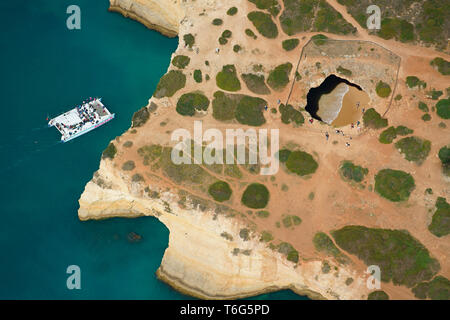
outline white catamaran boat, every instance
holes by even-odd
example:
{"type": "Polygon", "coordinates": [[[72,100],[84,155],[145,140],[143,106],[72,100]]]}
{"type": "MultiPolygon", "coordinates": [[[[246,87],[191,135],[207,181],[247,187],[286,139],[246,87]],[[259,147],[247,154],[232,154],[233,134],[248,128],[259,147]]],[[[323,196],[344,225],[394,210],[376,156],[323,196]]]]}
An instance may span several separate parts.
{"type": "Polygon", "coordinates": [[[88,102],[83,102],[83,104],[52,119],[48,123],[49,127],[55,126],[61,134],[61,140],[65,142],[69,141],[101,126],[114,118],[115,114],[110,113],[106,107],[102,103],[100,98],[90,98],[88,102]]]}

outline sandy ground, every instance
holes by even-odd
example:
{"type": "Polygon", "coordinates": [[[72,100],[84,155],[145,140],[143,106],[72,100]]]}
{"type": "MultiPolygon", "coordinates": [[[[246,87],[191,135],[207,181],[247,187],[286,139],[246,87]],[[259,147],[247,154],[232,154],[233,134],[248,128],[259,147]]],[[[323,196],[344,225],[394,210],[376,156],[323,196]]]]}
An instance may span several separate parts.
{"type": "MultiPolygon", "coordinates": [[[[424,91],[406,89],[404,78],[409,75],[416,75],[427,82],[429,87],[445,90],[449,85],[448,77],[442,76],[429,65],[429,61],[437,56],[448,57],[431,49],[384,40],[367,34],[345,10],[334,0],[327,1],[358,29],[358,35],[348,37],[329,35],[333,39],[357,39],[375,42],[394,52],[402,59],[397,90],[392,94],[404,96],[400,101],[394,101],[387,115],[390,125],[403,125],[414,130],[414,135],[431,140],[432,149],[426,161],[420,166],[405,160],[392,144],[384,145],[377,142],[381,131],[361,130],[347,127],[345,136],[335,133],[332,127],[315,122],[310,124],[307,116],[304,126],[297,128],[281,123],[279,114],[273,115],[268,110],[265,114],[267,123],[260,128],[279,128],[282,146],[291,143],[312,154],[319,164],[317,172],[307,179],[288,173],[283,166],[273,178],[249,174],[242,168],[243,178],[239,180],[228,178],[233,190],[233,197],[225,204],[241,212],[247,212],[240,202],[240,197],[247,183],[258,181],[264,183],[270,189],[270,200],[267,209],[272,214],[266,219],[257,218],[254,214],[236,218],[245,223],[252,221],[258,231],[271,230],[277,242],[288,241],[298,250],[302,259],[330,259],[315,251],[312,241],[314,234],[319,231],[327,232],[352,224],[391,229],[406,229],[429,249],[431,253],[441,264],[441,274],[450,278],[450,245],[449,236],[437,238],[428,231],[427,226],[431,221],[432,209],[437,196],[450,197],[450,183],[442,174],[437,152],[444,145],[449,143],[449,122],[441,119],[433,112],[431,122],[421,121],[422,112],[416,107],[419,100],[426,101],[431,109],[435,102],[425,98],[424,91]],[[373,188],[375,173],[384,168],[403,170],[412,174],[416,182],[416,187],[407,203],[393,203],[368,190],[373,188]],[[341,179],[338,169],[342,160],[351,160],[356,164],[370,169],[364,188],[355,187],[341,179]],[[302,220],[302,224],[290,229],[275,226],[285,214],[298,215],[302,220]],[[434,195],[425,195],[424,190],[431,187],[434,195]],[[438,127],[439,122],[446,122],[447,129],[438,127]],[[325,132],[330,132],[330,139],[326,141],[325,132]]],[[[148,122],[133,134],[130,130],[117,139],[119,150],[115,163],[119,169],[125,161],[134,160],[138,167],[130,173],[143,173],[151,187],[180,189],[210,201],[207,194],[201,192],[199,186],[194,187],[176,184],[158,171],[151,172],[136,152],[139,147],[153,143],[169,145],[171,132],[179,127],[193,132],[193,120],[203,120],[203,130],[210,128],[225,129],[240,128],[240,124],[219,122],[213,119],[211,105],[206,115],[189,119],[176,113],[175,108],[179,96],[184,93],[197,90],[205,92],[210,99],[217,89],[214,78],[225,64],[235,64],[239,74],[251,72],[254,64],[262,64],[266,80],[269,71],[277,65],[288,62],[297,65],[300,52],[312,34],[306,33],[296,36],[300,41],[299,47],[291,52],[285,52],[280,45],[283,40],[293,38],[285,35],[277,22],[280,33],[277,39],[266,39],[259,35],[257,40],[250,39],[243,31],[248,27],[255,30],[243,12],[256,8],[250,3],[241,0],[240,13],[232,17],[225,15],[228,5],[221,5],[215,10],[195,19],[182,33],[190,32],[196,36],[196,43],[192,51],[180,45],[176,53],[191,56],[191,61],[185,72],[188,78],[186,87],[170,98],[152,99],[159,107],[148,122]],[[212,80],[199,84],[194,82],[192,74],[195,69],[202,69],[204,77],[207,73],[212,80]],[[220,46],[217,39],[226,28],[234,32],[228,45],[220,46]],[[212,18],[223,18],[224,24],[219,27],[211,26],[212,18]],[[233,52],[233,44],[240,44],[244,49],[238,53],[233,52]],[[132,148],[122,148],[122,144],[129,140],[134,142],[132,148]],[[217,54],[215,48],[221,48],[217,54]]],[[[413,298],[411,291],[406,288],[383,283],[382,288],[393,298],[413,298]]],[[[262,97],[268,101],[269,108],[278,106],[278,100],[286,99],[290,91],[290,84],[283,91],[262,97]]],[[[362,273],[367,269],[362,262],[352,256],[356,271],[362,273]]],[[[390,100],[386,99],[372,107],[385,111],[390,100]]],[[[354,105],[356,100],[364,99],[348,95],[346,104],[354,105]]],[[[241,80],[242,90],[238,93],[253,95],[241,80]]],[[[208,171],[214,178],[223,179],[218,173],[208,171]]],[[[351,109],[345,108],[346,119],[351,109]]],[[[295,92],[300,96],[307,92],[295,92]]]]}

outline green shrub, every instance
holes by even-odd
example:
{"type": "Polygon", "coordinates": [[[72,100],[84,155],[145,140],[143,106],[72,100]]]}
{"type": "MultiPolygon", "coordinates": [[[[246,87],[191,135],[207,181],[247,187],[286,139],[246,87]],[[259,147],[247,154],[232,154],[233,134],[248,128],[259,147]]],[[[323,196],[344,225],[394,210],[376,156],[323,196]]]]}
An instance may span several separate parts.
{"type": "Polygon", "coordinates": [[[397,137],[397,135],[401,135],[404,136],[413,133],[413,130],[410,129],[404,126],[399,126],[396,128],[392,126],[380,133],[379,142],[385,144],[389,144],[393,142],[397,137]]]}
{"type": "Polygon", "coordinates": [[[252,92],[256,94],[258,94],[265,95],[270,94],[270,90],[265,83],[265,80],[264,75],[258,75],[249,73],[247,74],[242,74],[242,78],[248,89],[252,92]]]}
{"type": "Polygon", "coordinates": [[[404,201],[408,200],[410,194],[415,187],[415,183],[413,177],[409,174],[405,172],[398,170],[384,169],[379,171],[375,178],[375,191],[381,196],[391,201],[396,202],[404,201]]]}
{"type": "Polygon", "coordinates": [[[260,241],[263,242],[269,242],[273,240],[274,238],[271,232],[267,231],[263,231],[261,234],[261,236],[260,241]]]}
{"type": "Polygon", "coordinates": [[[433,100],[438,100],[443,94],[443,92],[439,90],[431,89],[433,90],[426,92],[427,96],[433,100]]]}
{"type": "Polygon", "coordinates": [[[343,66],[338,66],[337,71],[339,73],[345,76],[350,77],[352,75],[352,71],[349,70],[342,67],[343,66]]]}
{"type": "Polygon", "coordinates": [[[397,18],[384,18],[381,22],[381,29],[377,34],[384,39],[390,39],[394,38],[402,42],[408,42],[413,41],[415,37],[414,34],[414,27],[412,24],[405,20],[397,18]]]}
{"type": "Polygon", "coordinates": [[[130,160],[128,161],[126,161],[122,166],[122,170],[126,171],[130,171],[134,170],[135,166],[135,165],[134,161],[130,160]]]}
{"type": "Polygon", "coordinates": [[[261,211],[257,211],[256,214],[259,218],[267,218],[271,215],[270,214],[269,212],[264,210],[259,210],[261,211]]]}
{"type": "Polygon", "coordinates": [[[427,114],[422,115],[421,119],[426,122],[426,121],[430,121],[431,120],[431,116],[427,113],[427,114]]]}
{"type": "Polygon", "coordinates": [[[390,84],[384,83],[384,82],[380,80],[377,85],[376,87],[376,91],[379,97],[385,98],[389,96],[392,90],[391,89],[389,85],[390,84]]]}
{"type": "Polygon", "coordinates": [[[250,29],[246,29],[245,32],[246,35],[253,38],[254,39],[258,38],[257,37],[254,32],[250,29]]]}
{"type": "Polygon", "coordinates": [[[115,156],[117,152],[117,149],[113,143],[111,142],[103,152],[102,155],[102,159],[114,159],[115,156]]]}
{"type": "Polygon", "coordinates": [[[187,93],[182,95],[179,99],[177,103],[176,111],[180,114],[184,116],[193,116],[196,111],[206,111],[208,108],[210,102],[208,98],[203,94],[199,92],[193,92],[187,93]]]}
{"type": "Polygon", "coordinates": [[[223,24],[223,20],[219,18],[217,18],[213,20],[212,23],[213,25],[218,26],[222,25],[223,24]]]}
{"type": "Polygon", "coordinates": [[[374,129],[378,129],[382,128],[387,127],[388,123],[387,119],[381,117],[381,115],[373,108],[369,108],[371,109],[366,110],[363,116],[363,122],[366,127],[374,129]]]}
{"type": "Polygon", "coordinates": [[[288,160],[289,156],[291,153],[291,151],[287,149],[283,149],[279,150],[279,161],[283,163],[284,163],[288,160]]]}
{"type": "Polygon", "coordinates": [[[195,82],[200,83],[201,83],[203,79],[202,72],[201,70],[197,69],[196,69],[193,74],[193,79],[194,77],[195,82]]]}
{"type": "Polygon", "coordinates": [[[192,34],[188,33],[190,34],[185,34],[183,37],[185,44],[190,48],[192,48],[195,43],[195,38],[192,34]]]}
{"type": "Polygon", "coordinates": [[[413,76],[409,76],[407,77],[406,78],[406,83],[409,88],[419,87],[420,88],[426,88],[426,83],[418,78],[419,77],[413,76]]]}
{"type": "Polygon", "coordinates": [[[237,44],[233,46],[233,51],[237,53],[242,49],[240,45],[237,44]]]}
{"type": "Polygon", "coordinates": [[[446,199],[442,197],[438,197],[435,204],[436,210],[432,217],[432,221],[428,227],[429,231],[433,234],[438,237],[442,237],[450,234],[450,204],[446,200],[446,199]]]}
{"type": "Polygon", "coordinates": [[[441,161],[443,169],[444,174],[448,176],[450,176],[450,147],[448,146],[443,146],[439,151],[438,156],[441,161]]]}
{"type": "Polygon", "coordinates": [[[345,264],[349,262],[349,258],[342,253],[336,246],[332,240],[326,233],[322,232],[318,232],[314,235],[313,242],[314,246],[317,251],[322,252],[328,255],[333,256],[336,260],[337,261],[342,264],[345,264]]]}
{"type": "Polygon", "coordinates": [[[175,70],[171,70],[161,78],[158,84],[154,94],[155,98],[171,97],[179,90],[185,87],[186,81],[186,77],[181,71],[175,70]]]}
{"type": "Polygon", "coordinates": [[[282,217],[282,221],[283,225],[285,228],[289,228],[293,226],[297,226],[301,224],[302,220],[301,218],[295,215],[285,215],[282,217]]]}
{"type": "Polygon", "coordinates": [[[427,140],[421,139],[417,137],[407,137],[398,141],[394,146],[404,155],[406,160],[414,162],[421,164],[427,157],[431,149],[431,142],[427,140]]]}
{"type": "Polygon", "coordinates": [[[178,55],[173,58],[172,63],[175,66],[180,69],[184,69],[190,62],[190,58],[188,56],[182,55],[178,55]]]}
{"type": "Polygon", "coordinates": [[[367,265],[376,265],[380,267],[381,273],[381,280],[385,282],[392,281],[394,285],[404,285],[411,287],[423,281],[431,279],[437,272],[440,268],[439,262],[435,259],[431,257],[429,251],[416,239],[410,235],[407,231],[373,228],[369,228],[362,226],[346,226],[338,230],[333,231],[332,234],[337,245],[344,250],[355,255],[367,265]]]}
{"type": "Polygon", "coordinates": [[[410,134],[412,134],[414,131],[413,130],[408,128],[404,126],[398,126],[396,129],[396,134],[399,135],[404,136],[410,134]]]}
{"type": "Polygon", "coordinates": [[[264,185],[257,183],[252,183],[247,187],[242,196],[241,200],[244,205],[250,208],[255,209],[261,209],[266,207],[268,203],[270,195],[268,189],[264,185]]]}
{"type": "Polygon", "coordinates": [[[287,51],[291,51],[296,48],[299,44],[299,40],[295,38],[294,39],[290,39],[286,40],[283,41],[282,44],[283,49],[287,51]]]}
{"type": "Polygon", "coordinates": [[[425,112],[429,112],[429,108],[428,108],[427,104],[423,103],[425,102],[420,101],[418,105],[418,107],[421,111],[425,112]]]}
{"type": "Polygon", "coordinates": [[[260,98],[253,97],[247,96],[243,96],[240,100],[236,108],[235,116],[237,121],[242,124],[253,126],[260,126],[266,122],[263,112],[264,112],[265,106],[267,106],[267,102],[260,98]]]}
{"type": "Polygon", "coordinates": [[[437,57],[436,58],[432,60],[430,64],[434,67],[437,68],[438,72],[439,72],[443,75],[450,75],[450,62],[443,59],[444,58],[437,57]]]}
{"type": "Polygon", "coordinates": [[[222,37],[220,37],[218,41],[219,41],[219,44],[224,45],[228,43],[228,40],[226,38],[222,37]]]}
{"type": "Polygon", "coordinates": [[[228,183],[224,181],[218,181],[209,186],[208,191],[215,201],[221,202],[229,200],[231,196],[232,192],[232,191],[228,183]]]}
{"type": "Polygon", "coordinates": [[[389,300],[389,296],[384,291],[378,290],[380,291],[375,291],[371,292],[368,296],[368,300],[389,300]]]}
{"type": "Polygon", "coordinates": [[[224,121],[231,120],[235,118],[235,112],[237,105],[239,99],[221,91],[214,92],[214,98],[212,102],[213,112],[213,117],[217,120],[224,121]]]}
{"type": "Polygon", "coordinates": [[[283,104],[280,104],[279,109],[279,110],[281,114],[281,121],[286,124],[290,124],[292,122],[296,124],[297,125],[302,125],[304,122],[304,117],[302,113],[294,108],[292,105],[288,104],[287,106],[283,104]]]}
{"type": "Polygon", "coordinates": [[[318,164],[311,155],[305,152],[301,151],[293,151],[289,156],[287,161],[286,166],[288,170],[301,176],[312,174],[317,170],[318,164]]]}
{"type": "Polygon", "coordinates": [[[241,85],[239,80],[237,76],[236,69],[234,65],[227,65],[223,66],[222,71],[217,74],[216,79],[216,83],[218,87],[224,90],[235,92],[233,91],[238,91],[241,89],[241,85]]]}
{"type": "Polygon", "coordinates": [[[232,16],[233,16],[238,12],[238,8],[236,7],[232,7],[228,9],[227,14],[227,15],[232,16]]]}
{"type": "Polygon", "coordinates": [[[231,38],[232,34],[233,33],[229,30],[225,30],[224,32],[223,30],[222,37],[227,39],[231,38]]]}
{"type": "Polygon", "coordinates": [[[269,73],[269,76],[267,82],[269,86],[273,89],[277,91],[280,91],[284,89],[289,82],[289,75],[291,72],[293,67],[291,63],[286,63],[276,67],[276,68],[269,73]]]}
{"type": "Polygon", "coordinates": [[[450,119],[450,98],[446,98],[448,99],[441,99],[436,105],[436,111],[437,115],[443,119],[450,119]]]}
{"type": "Polygon", "coordinates": [[[281,242],[277,247],[278,251],[279,252],[287,257],[287,261],[288,260],[292,262],[297,263],[299,258],[297,250],[289,243],[285,242],[281,242]]]}
{"type": "Polygon", "coordinates": [[[413,292],[417,298],[422,299],[430,298],[432,300],[450,300],[450,281],[446,278],[442,276],[437,276],[429,282],[422,282],[412,289],[413,292]]]}
{"type": "Polygon", "coordinates": [[[268,38],[272,39],[277,37],[278,35],[278,30],[276,25],[273,21],[270,14],[268,14],[258,11],[252,11],[254,12],[250,12],[247,16],[248,18],[253,24],[260,34],[267,38],[268,38]]]}
{"type": "Polygon", "coordinates": [[[131,182],[140,182],[145,181],[144,177],[141,174],[137,173],[133,175],[131,180],[133,181],[131,182]]]}
{"type": "Polygon", "coordinates": [[[126,148],[131,148],[133,146],[133,142],[131,141],[127,141],[122,145],[126,148]]]}
{"type": "Polygon", "coordinates": [[[362,182],[367,174],[368,174],[368,169],[363,167],[354,165],[352,162],[348,161],[343,161],[340,168],[340,172],[342,176],[345,179],[350,180],[348,181],[362,182]]]}
{"type": "Polygon", "coordinates": [[[150,118],[150,114],[147,108],[148,107],[143,107],[138,111],[133,114],[132,121],[132,128],[140,127],[144,125],[148,120],[150,118]]]}

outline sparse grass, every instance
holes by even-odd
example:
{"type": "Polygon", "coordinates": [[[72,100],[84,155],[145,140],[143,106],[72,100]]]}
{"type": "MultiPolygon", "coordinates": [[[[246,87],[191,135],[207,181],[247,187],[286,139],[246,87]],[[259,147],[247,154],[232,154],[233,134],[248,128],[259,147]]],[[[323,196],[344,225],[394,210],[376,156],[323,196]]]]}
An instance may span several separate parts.
{"type": "Polygon", "coordinates": [[[252,183],[247,187],[242,196],[241,200],[244,205],[250,208],[255,209],[261,209],[266,207],[268,203],[270,196],[268,189],[263,185],[259,183],[252,183]]]}
{"type": "Polygon", "coordinates": [[[286,166],[288,170],[300,176],[303,176],[307,175],[312,174],[318,169],[318,164],[311,155],[305,152],[301,151],[292,151],[286,163],[286,166]]]}
{"type": "Polygon", "coordinates": [[[140,127],[144,125],[148,120],[150,118],[150,114],[147,108],[148,107],[144,107],[142,108],[133,114],[132,121],[132,128],[140,127]]]}
{"type": "Polygon", "coordinates": [[[111,142],[103,152],[102,155],[102,159],[114,159],[115,156],[117,152],[117,149],[113,143],[111,142]]]}
{"type": "Polygon", "coordinates": [[[326,233],[322,232],[318,232],[314,235],[313,242],[314,246],[317,251],[322,252],[330,256],[333,256],[336,260],[337,261],[342,264],[346,264],[349,262],[349,258],[342,253],[336,246],[333,242],[332,240],[326,233]]]}
{"type": "Polygon", "coordinates": [[[291,63],[286,63],[278,66],[273,70],[269,73],[268,81],[267,82],[270,87],[276,91],[280,91],[284,89],[289,82],[289,75],[291,72],[293,67],[291,63]]]}
{"type": "Polygon", "coordinates": [[[376,265],[380,267],[381,271],[381,280],[385,282],[392,281],[396,285],[404,285],[411,287],[423,281],[429,280],[439,271],[440,267],[439,262],[435,259],[431,257],[429,251],[417,240],[410,235],[407,231],[386,229],[370,228],[362,226],[347,226],[338,230],[332,231],[332,235],[339,247],[363,260],[366,265],[376,265]]]}
{"type": "Polygon", "coordinates": [[[415,183],[413,177],[409,174],[403,171],[397,170],[388,169],[384,169],[379,171],[375,178],[375,191],[381,196],[391,201],[396,202],[404,201],[408,200],[410,194],[415,187],[415,183]]]}
{"type": "Polygon", "coordinates": [[[232,192],[232,191],[228,183],[224,181],[218,181],[208,187],[208,193],[212,196],[215,201],[221,202],[229,200],[231,196],[232,192]]]}
{"type": "Polygon", "coordinates": [[[225,167],[224,172],[227,176],[238,179],[242,178],[242,174],[239,168],[236,164],[226,164],[225,167]]]}
{"type": "Polygon", "coordinates": [[[187,93],[182,95],[179,99],[177,103],[176,111],[180,114],[186,116],[192,116],[198,111],[206,111],[210,103],[209,99],[202,93],[198,92],[187,93]]]}
{"type": "Polygon", "coordinates": [[[254,93],[257,94],[265,95],[270,94],[270,90],[265,83],[265,80],[264,75],[258,75],[249,73],[247,74],[242,74],[242,78],[246,85],[249,90],[254,93]]]}
{"type": "Polygon", "coordinates": [[[395,147],[404,155],[406,160],[414,162],[418,164],[423,163],[427,157],[431,149],[431,143],[430,141],[413,136],[414,137],[407,137],[402,139],[395,143],[395,147]]]}
{"type": "Polygon", "coordinates": [[[272,39],[276,38],[278,35],[278,30],[276,25],[273,21],[271,15],[263,12],[257,11],[252,11],[254,12],[250,12],[247,16],[248,18],[253,24],[260,34],[267,38],[272,39]]]}
{"type": "Polygon", "coordinates": [[[363,116],[363,122],[366,127],[374,129],[378,129],[382,128],[387,127],[388,123],[387,119],[381,117],[381,115],[373,108],[369,108],[371,109],[366,110],[363,116]]]}
{"type": "Polygon", "coordinates": [[[340,168],[340,172],[343,178],[349,181],[354,181],[359,183],[363,181],[365,177],[368,173],[368,169],[360,166],[354,165],[352,162],[348,161],[343,161],[340,168]]]}
{"type": "Polygon", "coordinates": [[[171,70],[161,78],[154,93],[154,97],[159,98],[167,97],[171,97],[179,90],[185,87],[186,81],[186,77],[181,71],[177,70],[171,70]]]}
{"type": "Polygon", "coordinates": [[[429,231],[433,234],[438,237],[442,237],[450,234],[450,204],[446,200],[446,199],[442,197],[438,197],[435,204],[436,210],[432,217],[432,221],[428,227],[429,231]]]}
{"type": "Polygon", "coordinates": [[[190,59],[188,56],[182,55],[178,55],[173,58],[172,63],[175,66],[180,69],[184,69],[190,63],[190,59]]]}
{"type": "Polygon", "coordinates": [[[295,38],[294,39],[290,39],[286,40],[283,41],[282,44],[283,49],[287,51],[291,51],[295,49],[299,44],[299,40],[295,38]]]}
{"type": "Polygon", "coordinates": [[[148,165],[152,162],[160,157],[162,153],[162,147],[161,145],[151,144],[152,145],[147,145],[142,147],[137,150],[138,154],[144,159],[143,162],[144,165],[148,165]]]}
{"type": "Polygon", "coordinates": [[[392,89],[391,91],[390,85],[380,80],[377,84],[376,88],[376,92],[380,98],[387,98],[391,93],[392,89]]]}
{"type": "Polygon", "coordinates": [[[234,65],[227,65],[223,66],[222,71],[217,74],[216,79],[216,83],[218,87],[224,90],[233,92],[238,91],[241,89],[241,85],[239,80],[237,76],[236,69],[234,65]]]}

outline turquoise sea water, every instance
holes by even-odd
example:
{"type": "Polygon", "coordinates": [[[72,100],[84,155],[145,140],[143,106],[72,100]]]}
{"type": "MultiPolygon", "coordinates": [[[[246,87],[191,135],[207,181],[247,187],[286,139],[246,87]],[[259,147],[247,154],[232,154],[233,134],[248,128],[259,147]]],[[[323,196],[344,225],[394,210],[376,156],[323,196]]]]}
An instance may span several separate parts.
{"type": "MultiPolygon", "coordinates": [[[[0,199],[1,203],[0,214],[0,299],[182,299],[186,298],[155,278],[155,272],[159,265],[168,241],[168,230],[154,218],[122,219],[81,222],[77,218],[78,199],[87,183],[98,168],[101,153],[110,141],[129,127],[132,113],[146,104],[159,79],[167,70],[171,53],[177,48],[177,40],[167,38],[115,13],[108,12],[108,0],[17,0],[0,3],[1,50],[0,59],[2,74],[0,85],[1,94],[2,132],[0,136],[0,199]],[[54,128],[47,128],[46,117],[57,115],[73,107],[89,96],[102,96],[104,102],[111,111],[116,113],[116,119],[101,128],[65,144],[59,143],[60,135],[54,128]],[[82,30],[71,31],[66,28],[66,8],[72,4],[80,5],[82,30]],[[67,290],[66,285],[66,267],[77,264],[81,269],[81,290],[67,290]],[[132,244],[126,239],[129,232],[135,232],[143,236],[143,241],[132,244]]],[[[301,299],[288,290],[254,298],[258,299],[301,299]]]]}

